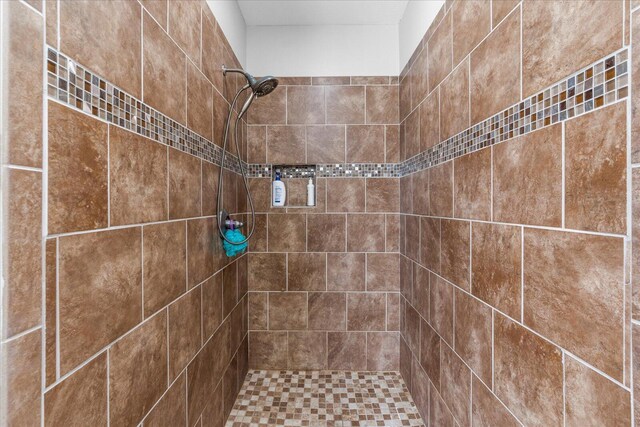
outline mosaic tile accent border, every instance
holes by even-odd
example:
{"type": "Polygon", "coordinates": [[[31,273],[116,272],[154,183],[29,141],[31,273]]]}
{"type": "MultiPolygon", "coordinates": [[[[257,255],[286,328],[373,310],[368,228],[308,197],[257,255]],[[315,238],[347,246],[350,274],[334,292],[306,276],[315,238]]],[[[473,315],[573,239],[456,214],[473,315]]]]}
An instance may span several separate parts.
{"type": "Polygon", "coordinates": [[[584,114],[626,98],[629,90],[628,59],[628,48],[624,48],[583,69],[554,85],[526,99],[442,142],[429,149],[406,160],[400,166],[400,177],[416,172],[512,138],[526,134],[538,129],[584,114]]]}
{"type": "MultiPolygon", "coordinates": [[[[400,177],[400,170],[401,164],[397,163],[341,163],[337,164],[319,164],[315,165],[315,177],[322,178],[332,178],[337,177],[350,178],[354,178],[358,177],[363,178],[387,178],[400,177]]],[[[276,165],[266,164],[249,164],[248,169],[249,177],[254,178],[259,178],[272,177],[272,168],[276,165]]],[[[309,176],[302,168],[310,165],[291,166],[291,168],[301,170],[297,172],[289,169],[288,172],[292,175],[282,176],[288,178],[303,178],[309,176]]]]}
{"type": "Polygon", "coordinates": [[[269,371],[249,370],[226,424],[227,427],[254,426],[364,426],[425,426],[407,388],[398,372],[298,371],[269,371]]]}
{"type": "MultiPolygon", "coordinates": [[[[50,46],[47,46],[47,91],[49,97],[93,116],[101,118],[107,122],[213,163],[220,166],[223,149],[205,138],[127,93],[50,46]]],[[[240,172],[237,156],[227,153],[225,160],[225,168],[238,173],[240,172]]]]}

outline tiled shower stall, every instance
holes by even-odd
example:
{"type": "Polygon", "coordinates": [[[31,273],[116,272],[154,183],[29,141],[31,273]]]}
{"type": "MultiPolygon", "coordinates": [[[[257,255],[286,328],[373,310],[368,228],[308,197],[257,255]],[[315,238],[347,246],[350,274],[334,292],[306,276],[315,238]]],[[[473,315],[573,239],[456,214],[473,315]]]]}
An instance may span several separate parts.
{"type": "Polygon", "coordinates": [[[239,166],[246,165],[256,212],[254,233],[247,253],[227,259],[217,234],[216,201],[225,117],[242,77],[222,76],[220,65],[241,66],[207,3],[199,0],[80,1],[19,0],[0,2],[2,29],[2,288],[0,425],[224,425],[228,417],[240,424],[492,426],[515,425],[637,425],[638,361],[640,357],[639,237],[640,227],[640,120],[636,115],[640,89],[631,74],[640,67],[640,1],[447,0],[399,76],[278,76],[281,85],[270,95],[256,100],[239,130],[241,151],[226,154],[224,207],[252,226],[239,166]],[[286,178],[291,205],[283,209],[270,206],[273,165],[315,165],[316,205],[303,207],[307,175],[286,178]],[[274,389],[299,398],[293,406],[274,396],[274,389]],[[287,410],[251,410],[267,401],[287,410]]]}

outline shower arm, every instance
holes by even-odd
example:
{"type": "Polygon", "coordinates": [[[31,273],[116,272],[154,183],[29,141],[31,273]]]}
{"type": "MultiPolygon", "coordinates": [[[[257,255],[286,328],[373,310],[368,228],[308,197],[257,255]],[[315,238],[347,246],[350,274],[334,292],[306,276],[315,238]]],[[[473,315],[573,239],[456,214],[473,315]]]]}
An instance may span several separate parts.
{"type": "MultiPolygon", "coordinates": [[[[239,245],[247,242],[251,237],[255,229],[255,211],[253,201],[249,192],[248,180],[240,156],[240,151],[238,143],[238,131],[237,127],[239,122],[251,104],[255,96],[253,92],[246,101],[241,111],[236,118],[234,126],[234,137],[238,161],[246,193],[250,203],[252,223],[251,229],[246,238],[239,242],[233,242],[226,238],[223,228],[226,218],[222,218],[222,212],[221,207],[223,183],[223,172],[229,128],[235,105],[241,93],[252,86],[248,83],[236,93],[230,107],[225,128],[223,142],[223,149],[221,162],[221,166],[219,172],[217,202],[217,225],[220,236],[229,243],[239,245]]],[[[223,68],[223,72],[234,71],[223,68]]]]}

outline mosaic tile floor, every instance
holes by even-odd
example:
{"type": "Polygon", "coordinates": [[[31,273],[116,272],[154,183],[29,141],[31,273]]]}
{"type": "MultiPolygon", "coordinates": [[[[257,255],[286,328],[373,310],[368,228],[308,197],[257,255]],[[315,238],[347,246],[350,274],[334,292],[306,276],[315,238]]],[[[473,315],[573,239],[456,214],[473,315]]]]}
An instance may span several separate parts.
{"type": "Polygon", "coordinates": [[[362,426],[425,426],[399,372],[346,372],[324,371],[249,371],[247,376],[226,424],[227,427],[254,426],[330,426],[339,427],[362,426]]]}

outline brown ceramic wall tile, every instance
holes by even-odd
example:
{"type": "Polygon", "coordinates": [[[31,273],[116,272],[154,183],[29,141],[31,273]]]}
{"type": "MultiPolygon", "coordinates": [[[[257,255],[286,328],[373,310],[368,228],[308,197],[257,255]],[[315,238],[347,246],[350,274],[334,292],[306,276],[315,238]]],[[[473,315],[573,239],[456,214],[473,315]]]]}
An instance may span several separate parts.
{"type": "Polygon", "coordinates": [[[142,276],[141,255],[141,228],[129,228],[88,234],[73,235],[59,239],[59,316],[60,368],[62,376],[100,349],[139,323],[141,319],[141,280],[142,276]]]}
{"type": "Polygon", "coordinates": [[[313,330],[328,330],[335,331],[346,330],[346,294],[339,292],[310,292],[308,296],[308,329],[313,330]]]}
{"type": "Polygon", "coordinates": [[[400,162],[400,151],[399,132],[400,126],[396,125],[385,125],[385,160],[387,163],[400,162]]]}
{"type": "MultiPolygon", "coordinates": [[[[202,215],[215,215],[216,211],[218,184],[220,167],[204,160],[202,162],[202,215]]],[[[243,187],[241,191],[245,191],[243,187]]]]}
{"type": "Polygon", "coordinates": [[[432,147],[440,142],[440,131],[439,98],[439,88],[430,94],[423,102],[420,106],[420,152],[432,147]]]}
{"type": "Polygon", "coordinates": [[[443,399],[452,412],[459,426],[471,426],[470,416],[471,394],[471,371],[449,346],[443,345],[441,348],[441,384],[440,391],[443,399]]]}
{"type": "Polygon", "coordinates": [[[148,13],[162,26],[166,29],[167,23],[167,0],[139,0],[148,13]]]}
{"type": "Polygon", "coordinates": [[[460,157],[454,160],[454,210],[456,218],[478,219],[487,221],[491,219],[491,149],[485,149],[460,157]]]}
{"type": "Polygon", "coordinates": [[[421,319],[417,311],[407,302],[405,309],[405,328],[404,335],[410,350],[415,355],[420,354],[421,336],[421,319]]]}
{"type": "Polygon", "coordinates": [[[472,425],[476,426],[489,427],[498,425],[508,427],[516,427],[521,425],[506,408],[477,377],[473,376],[472,385],[472,425]]]}
{"type": "Polygon", "coordinates": [[[286,124],[286,91],[281,88],[276,88],[276,90],[267,96],[258,98],[252,105],[248,113],[248,124],[264,124],[269,125],[282,124],[286,124]]]}
{"type": "Polygon", "coordinates": [[[307,250],[315,252],[338,252],[345,251],[346,241],[345,237],[346,231],[346,219],[344,214],[309,214],[307,217],[307,250]]]}
{"type": "Polygon", "coordinates": [[[5,16],[3,24],[6,28],[6,40],[3,47],[9,60],[5,61],[4,80],[5,100],[11,107],[6,110],[6,150],[2,159],[8,163],[25,166],[42,167],[42,84],[34,84],[42,81],[42,47],[44,39],[44,29],[42,25],[42,17],[23,4],[11,2],[6,5],[5,16]]]}
{"type": "Polygon", "coordinates": [[[417,216],[405,216],[406,226],[406,256],[414,261],[418,262],[420,261],[421,241],[420,243],[421,231],[420,232],[421,224],[421,218],[417,216]]]}
{"type": "Polygon", "coordinates": [[[198,158],[171,148],[169,151],[169,183],[168,187],[169,199],[169,215],[170,219],[201,216],[201,160],[198,158]]]}
{"type": "Polygon", "coordinates": [[[332,76],[330,77],[312,77],[312,85],[350,85],[350,76],[332,76]]]}
{"type": "MultiPolygon", "coordinates": [[[[630,83],[631,87],[631,150],[631,158],[634,163],[640,162],[640,79],[633,78],[630,83]]],[[[640,11],[636,11],[632,16],[632,20],[631,27],[632,31],[631,50],[631,60],[630,67],[635,70],[640,68],[640,11]]]]}
{"type": "Polygon", "coordinates": [[[288,282],[288,290],[295,291],[318,291],[326,289],[326,254],[322,253],[288,253],[288,266],[287,270],[288,282]]]}
{"type": "Polygon", "coordinates": [[[347,303],[348,307],[347,314],[347,330],[352,331],[385,331],[385,314],[386,298],[384,293],[349,293],[347,296],[347,303]]]}
{"type": "Polygon", "coordinates": [[[107,425],[107,353],[103,352],[64,381],[58,384],[44,395],[45,415],[45,425],[50,426],[63,425],[81,425],[87,423],[94,425],[107,425]]]}
{"type": "Polygon", "coordinates": [[[3,378],[3,414],[2,421],[8,425],[40,425],[42,416],[40,395],[41,389],[41,358],[42,354],[41,341],[42,330],[35,330],[0,345],[0,356],[2,360],[3,378]]]}
{"type": "Polygon", "coordinates": [[[386,252],[399,252],[399,228],[400,215],[394,214],[386,214],[385,217],[386,239],[386,252]]]}
{"type": "Polygon", "coordinates": [[[144,61],[143,66],[144,102],[183,124],[186,120],[186,64],[187,60],[185,55],[157,23],[145,12],[143,21],[144,33],[143,51],[144,61]],[[165,89],[171,87],[171,92],[165,89]]]}
{"type": "Polygon", "coordinates": [[[560,227],[561,223],[562,184],[561,125],[554,125],[517,138],[494,147],[493,202],[493,215],[495,221],[560,227]]]}
{"type": "Polygon", "coordinates": [[[144,426],[155,426],[170,425],[177,426],[185,423],[187,415],[186,412],[186,374],[182,374],[172,385],[151,411],[144,419],[144,426]]]}
{"type": "Polygon", "coordinates": [[[41,294],[42,268],[42,176],[40,172],[3,168],[5,196],[3,222],[5,235],[3,239],[5,268],[4,273],[3,317],[4,323],[1,336],[7,338],[42,323],[41,294]]]}
{"type": "Polygon", "coordinates": [[[631,425],[631,410],[630,393],[594,371],[572,358],[565,355],[566,406],[566,425],[576,426],[592,424],[601,425],[631,425]]]}
{"type": "Polygon", "coordinates": [[[287,92],[287,124],[321,124],[325,123],[325,88],[321,86],[291,86],[286,88],[287,92]]]}
{"type": "Polygon", "coordinates": [[[401,318],[400,309],[400,295],[397,291],[392,293],[387,293],[387,310],[386,317],[387,327],[387,331],[400,331],[400,316],[401,318]]]}
{"type": "Polygon", "coordinates": [[[266,163],[266,126],[248,126],[247,144],[248,158],[248,163],[266,163]]]}
{"type": "Polygon", "coordinates": [[[492,19],[493,27],[495,28],[509,13],[516,6],[520,3],[520,0],[491,0],[492,19]]]}
{"type": "Polygon", "coordinates": [[[310,163],[340,163],[345,161],[345,148],[346,132],[344,126],[332,125],[321,125],[317,126],[306,126],[306,139],[307,161],[310,163]]]}
{"type": "Polygon", "coordinates": [[[452,136],[464,130],[470,125],[469,96],[469,58],[461,62],[458,66],[443,82],[440,88],[440,135],[443,140],[452,136]]]}
{"type": "Polygon", "coordinates": [[[399,346],[400,336],[398,332],[367,332],[367,370],[372,371],[397,371],[399,368],[399,346]]]}
{"type": "Polygon", "coordinates": [[[436,331],[449,345],[453,345],[453,293],[454,287],[435,275],[432,275],[430,281],[430,324],[436,331]]]}
{"type": "Polygon", "coordinates": [[[420,149],[420,127],[421,121],[420,116],[421,108],[416,108],[407,118],[404,124],[405,127],[404,132],[404,158],[410,158],[419,153],[420,149]]]}
{"type": "Polygon", "coordinates": [[[53,102],[49,102],[48,165],[48,233],[53,234],[66,232],[107,227],[108,198],[107,193],[107,125],[97,120],[90,119],[85,115],[53,102]]]}
{"type": "Polygon", "coordinates": [[[365,291],[365,254],[359,253],[327,253],[327,290],[354,291],[365,291]]]}
{"type": "Polygon", "coordinates": [[[286,254],[250,253],[248,261],[248,276],[249,290],[256,291],[280,291],[286,289],[286,254]]]}
{"type": "MultiPolygon", "coordinates": [[[[410,364],[406,378],[409,378],[409,383],[406,384],[410,391],[415,404],[425,423],[425,424],[429,422],[429,392],[430,384],[429,379],[417,360],[418,359],[412,357],[407,363],[410,364]]],[[[403,351],[401,346],[401,355],[403,351]]]]}
{"type": "Polygon", "coordinates": [[[365,102],[364,97],[365,95],[364,86],[336,86],[325,88],[326,100],[326,120],[328,124],[361,124],[365,122],[365,102]]]}
{"type": "Polygon", "coordinates": [[[267,162],[277,164],[287,164],[304,163],[306,158],[305,151],[306,140],[305,135],[305,130],[304,126],[267,126],[267,162]]]}
{"type": "Polygon", "coordinates": [[[145,316],[149,316],[175,299],[186,290],[186,224],[181,221],[150,225],[143,228],[143,274],[145,287],[144,292],[144,310],[145,316]]]}
{"type": "Polygon", "coordinates": [[[624,255],[623,240],[618,238],[532,229],[524,229],[524,323],[619,381],[623,381],[623,313],[624,255]]]}
{"type": "Polygon", "coordinates": [[[287,331],[279,332],[253,331],[249,333],[249,365],[251,369],[286,369],[287,365],[287,331]]]}
{"type": "MultiPolygon", "coordinates": [[[[209,140],[213,140],[213,123],[212,119],[213,115],[213,86],[201,72],[189,60],[187,63],[187,125],[188,127],[209,140]]],[[[184,1],[183,3],[196,3],[191,1],[184,1]]],[[[178,3],[172,1],[170,4],[178,3]]]]}
{"type": "Polygon", "coordinates": [[[167,388],[167,322],[166,313],[162,312],[147,321],[139,327],[114,344],[109,351],[109,401],[110,421],[117,425],[124,425],[137,424],[158,400],[167,388]]]}
{"type": "Polygon", "coordinates": [[[213,218],[198,219],[187,221],[187,244],[188,284],[190,288],[202,282],[214,273],[212,242],[216,235],[214,231],[215,221],[213,218]]]}
{"type": "Polygon", "coordinates": [[[456,290],[455,295],[455,350],[479,378],[486,384],[491,384],[492,358],[492,309],[462,291],[456,290]]]}
{"type": "Polygon", "coordinates": [[[561,1],[546,1],[544,2],[523,2],[523,23],[522,27],[523,43],[522,49],[523,65],[523,96],[529,96],[573,72],[599,59],[622,46],[623,2],[590,1],[579,5],[574,3],[567,4],[561,1]]]}
{"type": "Polygon", "coordinates": [[[627,153],[626,148],[627,137],[626,114],[626,103],[619,103],[566,122],[565,135],[565,210],[566,214],[565,223],[567,228],[623,234],[626,232],[627,153]]]}
{"type": "Polygon", "coordinates": [[[384,162],[384,157],[385,153],[384,146],[385,130],[383,125],[348,125],[346,132],[346,162],[384,162]]]}
{"type": "Polygon", "coordinates": [[[472,223],[472,293],[482,300],[506,314],[514,318],[520,318],[521,306],[521,273],[522,243],[520,227],[485,223],[472,223]]]}
{"type": "Polygon", "coordinates": [[[45,385],[48,387],[56,381],[56,356],[57,348],[56,339],[57,333],[56,326],[57,294],[56,290],[57,284],[57,239],[47,239],[45,242],[45,314],[44,318],[45,334],[45,385]]]}
{"type": "Polygon", "coordinates": [[[470,262],[470,223],[465,221],[451,220],[441,220],[441,274],[445,279],[466,290],[470,290],[469,280],[470,262]]]}
{"type": "Polygon", "coordinates": [[[111,225],[120,225],[155,221],[159,221],[167,218],[167,147],[112,125],[109,130],[110,206],[111,225]]]}
{"type": "Polygon", "coordinates": [[[440,361],[441,345],[445,347],[445,344],[441,344],[441,339],[433,328],[422,318],[420,321],[420,349],[419,353],[420,363],[424,369],[429,378],[437,388],[440,388],[440,361]]]}
{"type": "Polygon", "coordinates": [[[168,1],[169,5],[168,10],[169,34],[196,65],[200,65],[200,46],[201,36],[200,32],[201,24],[201,9],[200,11],[201,2],[186,0],[168,1]]]}
{"type": "Polygon", "coordinates": [[[428,73],[428,48],[422,48],[421,51],[419,45],[414,52],[414,56],[417,54],[409,72],[408,77],[410,79],[411,91],[411,107],[415,109],[423,99],[429,92],[428,73]]]}
{"type": "Polygon", "coordinates": [[[430,202],[429,197],[429,176],[430,172],[429,169],[424,169],[412,175],[413,179],[410,193],[406,194],[405,197],[412,197],[413,214],[428,215],[429,213],[430,202]]]}
{"type": "Polygon", "coordinates": [[[290,332],[288,335],[288,369],[299,370],[318,370],[327,368],[327,340],[325,332],[315,332],[306,331],[302,332],[290,332]]]}
{"type": "Polygon", "coordinates": [[[429,56],[428,65],[429,93],[448,75],[452,68],[452,40],[451,13],[448,13],[440,23],[433,33],[432,37],[428,40],[428,46],[429,56]]]}
{"type": "Polygon", "coordinates": [[[399,121],[403,121],[411,110],[411,92],[410,77],[406,76],[401,81],[399,85],[399,121]]]}
{"type": "Polygon", "coordinates": [[[520,12],[516,10],[489,35],[470,56],[470,88],[471,124],[476,123],[506,108],[520,100],[520,78],[521,74],[520,51],[520,12]]]}
{"type": "Polygon", "coordinates": [[[558,348],[501,315],[496,314],[494,321],[494,390],[496,394],[522,422],[528,425],[562,425],[563,399],[563,378],[562,353],[558,348]]]}
{"type": "Polygon", "coordinates": [[[305,234],[306,226],[306,216],[303,214],[270,214],[268,217],[268,242],[269,250],[275,252],[298,252],[306,250],[306,238],[305,234]]]}
{"type": "Polygon", "coordinates": [[[430,409],[429,414],[429,425],[448,427],[454,427],[456,424],[453,415],[447,407],[441,396],[434,387],[430,387],[429,398],[429,405],[430,409]]]}
{"type": "Polygon", "coordinates": [[[384,235],[385,217],[383,214],[347,214],[347,250],[350,252],[385,252],[385,239],[384,235]]]}
{"type": "Polygon", "coordinates": [[[202,296],[200,286],[185,295],[168,307],[168,343],[169,381],[173,381],[182,371],[200,348],[202,342],[201,331],[201,326],[202,322],[201,315],[202,311],[201,304],[202,296]]]}
{"type": "Polygon", "coordinates": [[[223,277],[222,286],[223,318],[226,318],[233,310],[238,300],[238,262],[233,262],[225,267],[222,272],[222,279],[223,277]]]}
{"type": "MultiPolygon", "coordinates": [[[[399,212],[399,178],[370,178],[366,180],[366,208],[367,212],[399,212]]],[[[335,192],[335,187],[332,192],[335,192]]]]}
{"type": "Polygon", "coordinates": [[[248,302],[249,316],[248,321],[250,330],[264,330],[268,329],[268,293],[264,292],[250,292],[248,302]]]}
{"type": "Polygon", "coordinates": [[[412,303],[417,312],[425,319],[429,319],[429,291],[430,287],[429,282],[429,277],[431,273],[426,269],[418,265],[414,265],[414,271],[412,295],[412,303]]]}
{"type": "Polygon", "coordinates": [[[474,49],[491,30],[491,7],[490,2],[483,0],[470,0],[472,1],[455,2],[451,8],[453,39],[453,61],[454,65],[459,63],[472,49],[474,49]]]}
{"type": "Polygon", "coordinates": [[[389,253],[390,254],[370,253],[367,256],[367,269],[366,278],[368,291],[399,291],[400,263],[400,259],[399,254],[389,253]]]}
{"type": "Polygon", "coordinates": [[[333,370],[366,370],[367,365],[366,354],[366,332],[328,332],[327,342],[328,344],[328,364],[327,368],[333,370]]]}
{"type": "MultiPolygon", "coordinates": [[[[141,9],[139,4],[135,2],[96,3],[90,0],[84,0],[76,2],[59,2],[59,12],[60,50],[82,64],[90,65],[92,70],[136,97],[141,98],[141,9]],[[104,17],[109,16],[109,21],[104,17]]],[[[148,25],[145,19],[145,31],[148,25]]]]}
{"type": "Polygon", "coordinates": [[[371,124],[395,124],[399,122],[398,109],[398,86],[366,86],[366,123],[371,124]]]}
{"type": "Polygon", "coordinates": [[[285,293],[271,293],[269,296],[269,326],[270,330],[298,330],[307,328],[307,312],[308,306],[307,293],[303,292],[287,292],[285,293]]]}
{"type": "Polygon", "coordinates": [[[327,192],[327,212],[365,212],[365,180],[360,178],[327,178],[327,186],[332,190],[327,192]]]}
{"type": "Polygon", "coordinates": [[[58,13],[58,2],[55,0],[47,0],[45,3],[46,36],[45,40],[47,44],[59,49],[58,42],[58,23],[57,19],[58,13]]]}
{"type": "Polygon", "coordinates": [[[213,276],[202,284],[202,317],[203,341],[207,341],[211,337],[223,320],[222,293],[222,273],[219,273],[213,276]]]}
{"type": "Polygon", "coordinates": [[[429,169],[429,202],[430,214],[436,216],[442,216],[449,217],[453,216],[453,162],[448,162],[429,169]]]}

